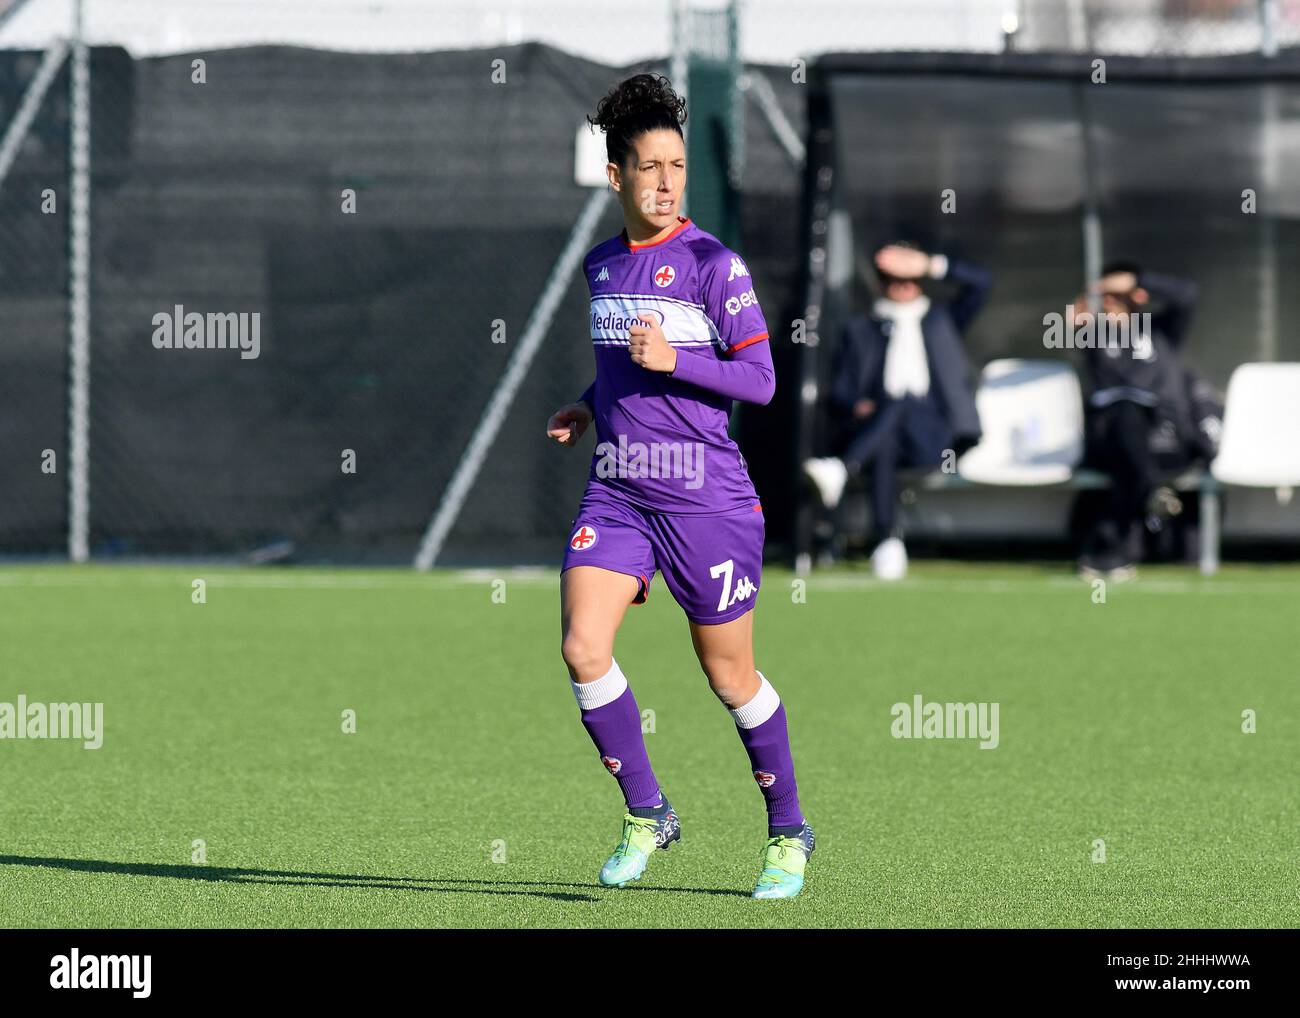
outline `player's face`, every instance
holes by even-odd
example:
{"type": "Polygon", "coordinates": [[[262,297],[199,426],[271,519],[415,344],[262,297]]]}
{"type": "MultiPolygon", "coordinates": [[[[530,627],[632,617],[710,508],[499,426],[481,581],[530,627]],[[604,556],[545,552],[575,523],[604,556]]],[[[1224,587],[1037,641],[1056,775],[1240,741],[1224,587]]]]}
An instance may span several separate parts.
{"type": "Polygon", "coordinates": [[[627,226],[636,228],[638,236],[651,235],[674,225],[679,212],[686,179],[684,139],[674,130],[660,129],[643,133],[633,140],[627,161],[622,168],[611,162],[607,167],[611,184],[619,194],[627,226]]]}

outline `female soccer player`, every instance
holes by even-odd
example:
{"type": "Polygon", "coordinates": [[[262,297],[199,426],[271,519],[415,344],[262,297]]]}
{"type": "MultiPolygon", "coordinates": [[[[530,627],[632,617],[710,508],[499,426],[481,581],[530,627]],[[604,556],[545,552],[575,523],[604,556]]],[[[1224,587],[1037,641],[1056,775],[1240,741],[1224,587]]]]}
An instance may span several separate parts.
{"type": "Polygon", "coordinates": [[[800,809],[784,708],[775,689],[753,664],[752,613],[761,577],[764,519],[744,460],[727,429],[733,399],[768,404],[775,390],[767,329],[744,261],[678,212],[685,187],[684,103],[663,77],[639,74],[624,81],[601,100],[590,122],[605,131],[610,185],[619,198],[626,228],[588,253],[583,266],[590,289],[590,318],[597,377],[578,402],[562,407],[548,420],[548,436],[572,447],[594,420],[598,439],[589,481],[570,535],[561,573],[562,650],[584,725],[627,801],[621,840],[599,874],[602,884],[618,887],[641,877],[651,854],[680,838],[679,820],[657,782],[644,745],[639,709],[612,649],[628,605],[645,601],[656,568],[688,617],[694,648],[713,691],[731,713],[765,799],[769,830],[754,898],[788,898],[799,894],[815,836],[800,809]]]}

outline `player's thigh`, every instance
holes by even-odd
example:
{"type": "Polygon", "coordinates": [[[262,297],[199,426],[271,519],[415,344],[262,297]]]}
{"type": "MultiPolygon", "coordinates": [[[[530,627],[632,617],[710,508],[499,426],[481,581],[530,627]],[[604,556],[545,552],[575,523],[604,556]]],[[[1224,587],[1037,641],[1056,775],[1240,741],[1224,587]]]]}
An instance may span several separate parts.
{"type": "Polygon", "coordinates": [[[761,510],[752,510],[709,517],[663,516],[652,519],[657,564],[668,587],[690,621],[692,638],[700,664],[716,694],[726,703],[745,702],[757,689],[752,650],[752,612],[761,582],[764,523],[761,510]]]}
{"type": "Polygon", "coordinates": [[[690,622],[691,637],[697,657],[714,693],[730,708],[736,708],[748,702],[758,692],[759,682],[754,663],[752,636],[754,613],[749,611],[739,617],[720,624],[705,624],[690,622]]]}
{"type": "Polygon", "coordinates": [[[594,681],[608,672],[611,666],[615,637],[627,610],[637,596],[641,586],[640,578],[596,566],[581,566],[566,569],[561,576],[561,605],[562,655],[575,682],[594,681]]]}
{"type": "Polygon", "coordinates": [[[607,673],[611,665],[614,639],[629,604],[643,602],[655,570],[651,544],[641,512],[599,488],[589,487],[574,521],[562,564],[561,597],[562,653],[572,677],[579,682],[592,681],[607,673]]]}
{"type": "Polygon", "coordinates": [[[712,516],[658,515],[650,518],[656,564],[673,596],[693,624],[718,625],[738,619],[754,607],[761,583],[764,524],[761,508],[712,516]]]}

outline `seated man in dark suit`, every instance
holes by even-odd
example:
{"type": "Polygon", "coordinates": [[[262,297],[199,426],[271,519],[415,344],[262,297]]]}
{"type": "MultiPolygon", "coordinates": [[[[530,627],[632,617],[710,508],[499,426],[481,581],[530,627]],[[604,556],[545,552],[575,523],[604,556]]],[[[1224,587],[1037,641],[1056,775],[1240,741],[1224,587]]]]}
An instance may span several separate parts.
{"type": "Polygon", "coordinates": [[[939,466],[949,449],[957,456],[977,443],[981,433],[975,405],[972,372],[960,339],[987,297],[992,279],[985,269],[937,255],[930,255],[905,242],[885,246],[875,253],[875,264],[884,295],[875,301],[870,314],[856,317],[846,325],[829,397],[831,412],[841,432],[842,455],[806,460],[804,470],[828,508],[838,505],[848,478],[869,467],[874,539],[873,568],[884,579],[901,578],[906,572],[906,551],[895,529],[898,471],[903,468],[939,466]],[[949,302],[932,301],[922,292],[922,279],[950,279],[958,284],[957,295],[949,302]]]}
{"type": "MultiPolygon", "coordinates": [[[[1198,297],[1197,284],[1176,277],[1145,271],[1134,262],[1118,261],[1103,267],[1096,297],[1106,329],[1097,328],[1097,343],[1081,352],[1086,389],[1087,462],[1111,476],[1106,505],[1087,536],[1079,562],[1079,574],[1089,579],[1102,575],[1117,581],[1134,577],[1144,542],[1144,529],[1157,532],[1168,518],[1182,513],[1181,499],[1162,479],[1195,462],[1209,463],[1216,453],[1223,412],[1215,389],[1183,363],[1181,352],[1198,297]]],[[[1074,307],[1075,325],[1086,324],[1093,314],[1087,294],[1078,296],[1074,307]]]]}

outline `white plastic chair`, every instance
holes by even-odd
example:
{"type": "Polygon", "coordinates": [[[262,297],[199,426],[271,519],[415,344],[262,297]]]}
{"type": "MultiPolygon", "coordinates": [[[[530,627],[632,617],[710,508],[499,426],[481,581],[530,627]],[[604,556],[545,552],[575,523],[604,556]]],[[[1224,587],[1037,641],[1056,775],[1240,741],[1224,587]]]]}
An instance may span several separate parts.
{"type": "Polygon", "coordinates": [[[968,451],[958,463],[957,474],[970,482],[989,485],[1014,486],[1052,485],[1068,481],[1084,453],[1084,429],[1082,395],[1077,375],[1069,364],[1056,360],[998,359],[984,366],[976,400],[983,435],[980,444],[968,451]]]}
{"type": "Polygon", "coordinates": [[[1286,489],[1300,486],[1300,363],[1247,363],[1236,368],[1230,378],[1226,395],[1222,438],[1217,456],[1211,466],[1211,474],[1221,483],[1244,486],[1286,489]]]}

